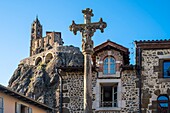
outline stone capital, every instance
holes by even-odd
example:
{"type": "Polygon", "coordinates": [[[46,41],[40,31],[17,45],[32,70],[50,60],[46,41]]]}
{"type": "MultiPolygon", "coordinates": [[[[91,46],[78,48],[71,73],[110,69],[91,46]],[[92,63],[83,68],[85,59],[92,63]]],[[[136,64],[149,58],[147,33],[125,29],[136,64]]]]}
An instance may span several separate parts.
{"type": "Polygon", "coordinates": [[[83,38],[82,41],[82,50],[83,54],[91,54],[92,56],[93,50],[93,39],[92,41],[90,37],[86,38],[83,38]]]}

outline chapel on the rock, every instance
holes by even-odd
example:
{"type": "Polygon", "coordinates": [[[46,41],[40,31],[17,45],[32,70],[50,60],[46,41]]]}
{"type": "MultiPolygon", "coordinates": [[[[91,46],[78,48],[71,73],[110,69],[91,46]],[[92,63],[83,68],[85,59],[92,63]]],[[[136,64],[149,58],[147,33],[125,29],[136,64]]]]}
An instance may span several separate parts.
{"type": "MultiPolygon", "coordinates": [[[[170,113],[170,45],[170,40],[135,41],[136,52],[135,56],[136,60],[135,65],[130,65],[129,60],[129,49],[117,43],[112,39],[102,43],[94,48],[94,52],[92,56],[92,90],[93,104],[92,106],[94,113],[163,113],[170,113]]],[[[45,68],[50,74],[48,87],[44,87],[51,89],[55,83],[55,90],[53,90],[53,99],[50,95],[51,100],[44,95],[48,94],[48,89],[42,97],[44,100],[43,102],[49,105],[54,107],[61,113],[83,113],[83,55],[78,47],[68,46],[64,46],[63,43],[60,32],[46,32],[46,36],[42,38],[42,26],[38,18],[32,23],[31,34],[31,38],[30,57],[23,60],[21,60],[21,64],[25,64],[37,67],[45,63],[45,68]],[[49,71],[48,65],[51,63],[56,63],[54,70],[49,71]],[[53,75],[58,77],[55,82],[53,75]],[[52,102],[54,103],[49,103],[48,99],[52,102]],[[53,60],[55,58],[58,60],[53,60]]],[[[16,89],[16,83],[14,84],[15,79],[12,79],[10,83],[10,87],[16,89]]],[[[27,89],[25,94],[28,95],[31,93],[31,90],[27,89]]],[[[31,88],[31,84],[37,83],[32,80],[28,84],[31,88]]],[[[37,100],[40,95],[34,94],[37,100]]],[[[21,87],[29,87],[24,85],[21,87]]],[[[35,77],[29,75],[33,78],[35,77]]]]}

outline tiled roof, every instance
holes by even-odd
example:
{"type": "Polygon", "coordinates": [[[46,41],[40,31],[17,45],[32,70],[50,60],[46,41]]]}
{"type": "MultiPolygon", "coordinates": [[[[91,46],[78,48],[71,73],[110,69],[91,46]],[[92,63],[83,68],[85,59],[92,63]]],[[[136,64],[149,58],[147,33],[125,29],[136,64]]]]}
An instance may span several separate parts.
{"type": "Polygon", "coordinates": [[[34,99],[28,97],[24,95],[14,91],[9,88],[6,87],[0,84],[0,92],[4,93],[5,94],[13,97],[23,101],[26,103],[28,103],[32,105],[36,106],[45,110],[47,110],[51,112],[55,110],[54,109],[44,104],[34,100],[34,99]]]}
{"type": "Polygon", "coordinates": [[[161,40],[156,39],[158,40],[141,40],[137,41],[136,39],[135,43],[152,43],[165,42],[170,42],[170,39],[159,39],[161,40]]]}
{"type": "Polygon", "coordinates": [[[125,47],[116,43],[109,40],[107,40],[107,41],[99,45],[94,48],[94,52],[96,52],[103,48],[107,46],[111,46],[121,51],[129,53],[127,52],[129,52],[128,48],[125,47]]]}
{"type": "Polygon", "coordinates": [[[138,47],[142,49],[170,49],[170,39],[166,39],[162,40],[163,39],[159,40],[145,40],[141,41],[143,40],[137,41],[135,41],[136,46],[138,49],[138,47]]]}
{"type": "Polygon", "coordinates": [[[123,59],[125,64],[129,64],[129,53],[130,53],[128,48],[125,47],[116,43],[109,40],[107,40],[107,41],[99,45],[94,48],[94,55],[93,53],[94,56],[100,52],[100,51],[107,50],[112,48],[118,51],[120,51],[123,56],[123,59]]]}

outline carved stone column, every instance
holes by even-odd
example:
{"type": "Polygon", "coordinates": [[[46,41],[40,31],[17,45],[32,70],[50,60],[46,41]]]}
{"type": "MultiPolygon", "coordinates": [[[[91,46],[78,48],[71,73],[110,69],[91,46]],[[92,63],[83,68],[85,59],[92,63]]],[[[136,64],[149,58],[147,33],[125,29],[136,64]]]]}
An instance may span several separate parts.
{"type": "Polygon", "coordinates": [[[72,25],[69,26],[71,32],[72,30],[75,35],[77,34],[77,31],[80,31],[82,35],[82,50],[84,57],[84,113],[92,113],[92,63],[91,65],[92,61],[91,56],[93,53],[93,40],[91,39],[94,34],[94,31],[95,33],[96,29],[100,29],[102,33],[103,32],[107,25],[104,21],[103,23],[102,17],[99,22],[93,23],[91,23],[91,17],[93,16],[92,9],[86,8],[88,9],[82,10],[82,12],[84,15],[84,20],[85,24],[77,24],[73,21],[72,20],[72,25]]]}

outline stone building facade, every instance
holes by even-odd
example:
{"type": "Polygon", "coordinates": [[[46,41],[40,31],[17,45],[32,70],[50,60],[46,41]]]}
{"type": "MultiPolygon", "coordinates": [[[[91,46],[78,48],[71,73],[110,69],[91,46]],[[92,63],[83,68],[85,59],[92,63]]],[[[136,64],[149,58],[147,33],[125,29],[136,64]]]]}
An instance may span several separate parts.
{"type": "MultiPolygon", "coordinates": [[[[170,73],[169,69],[170,65],[170,40],[144,41],[136,41],[136,65],[129,65],[129,53],[128,49],[109,40],[94,48],[93,61],[93,78],[92,82],[93,100],[93,111],[96,113],[149,113],[169,113],[170,111],[169,97],[170,93],[170,73]]],[[[76,69],[80,68],[79,72],[75,71],[74,73],[75,68],[71,67],[74,69],[67,69],[66,67],[64,71],[68,70],[67,74],[63,75],[64,79],[64,84],[63,88],[68,88],[66,91],[62,90],[68,95],[66,96],[63,92],[63,99],[64,97],[63,105],[64,113],[83,113],[83,93],[80,92],[83,91],[83,67],[77,67],[76,69]],[[75,99],[72,99],[72,92],[75,92],[75,99]],[[71,104],[75,102],[77,104],[71,104]],[[72,106],[77,105],[76,107],[72,106]],[[72,87],[71,90],[69,88],[72,87]],[[71,108],[76,108],[76,109],[71,108]]]]}
{"type": "MultiPolygon", "coordinates": [[[[92,107],[94,113],[160,113],[169,113],[170,109],[169,99],[170,93],[170,40],[150,41],[136,41],[136,65],[129,65],[129,50],[125,47],[109,40],[107,41],[97,46],[93,50],[94,52],[92,56],[92,98],[93,102],[92,107]]],[[[83,103],[84,91],[83,74],[84,72],[83,57],[82,53],[78,47],[68,46],[63,46],[63,43],[60,32],[47,32],[45,37],[42,37],[42,26],[37,18],[32,24],[31,33],[31,38],[30,57],[25,59],[21,60],[20,64],[25,64],[33,66],[37,66],[41,64],[47,64],[52,61],[55,65],[56,62],[55,71],[50,73],[57,77],[56,89],[53,94],[57,95],[55,99],[56,101],[55,106],[59,112],[68,113],[83,113],[83,103]],[[60,63],[62,59],[66,63],[60,63]],[[54,62],[51,60],[55,58],[54,62]]],[[[51,78],[50,82],[53,80],[51,78]]]]}
{"type": "Polygon", "coordinates": [[[137,58],[139,58],[137,61],[141,60],[141,85],[141,104],[142,104],[141,108],[142,112],[147,113],[147,112],[152,113],[169,113],[170,111],[169,99],[170,93],[170,76],[169,71],[170,63],[170,40],[157,40],[155,41],[136,41],[137,53],[137,58]]]}
{"type": "MultiPolygon", "coordinates": [[[[126,48],[109,40],[94,48],[94,52],[92,57],[93,61],[93,65],[92,72],[93,70],[92,79],[92,91],[93,103],[92,108],[94,113],[120,113],[124,112],[125,113],[130,112],[134,113],[139,111],[139,98],[138,88],[136,84],[137,80],[135,68],[135,66],[129,65],[129,50],[126,48]]],[[[62,76],[63,88],[62,92],[63,96],[62,102],[63,108],[63,113],[83,113],[83,77],[83,66],[77,66],[65,67],[61,66],[63,67],[57,67],[62,70],[61,75],[62,76]]],[[[58,93],[57,95],[61,92],[58,87],[58,93]]],[[[62,99],[58,96],[58,101],[62,99]]],[[[59,105],[60,101],[58,104],[59,105]]]]}

